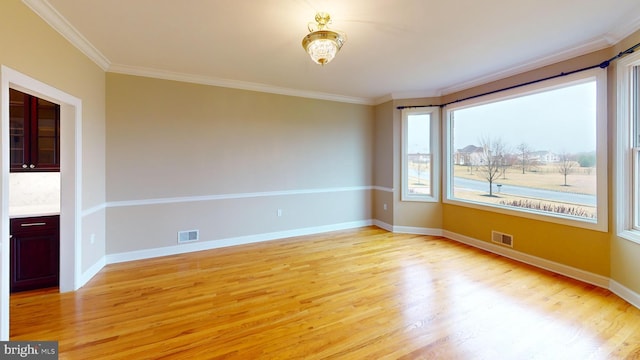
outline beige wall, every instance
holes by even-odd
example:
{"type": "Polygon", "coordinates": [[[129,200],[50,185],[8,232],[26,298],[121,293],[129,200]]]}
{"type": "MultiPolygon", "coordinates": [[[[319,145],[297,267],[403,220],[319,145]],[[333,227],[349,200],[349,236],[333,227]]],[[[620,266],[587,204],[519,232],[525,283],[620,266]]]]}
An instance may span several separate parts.
{"type": "Polygon", "coordinates": [[[107,74],[107,154],[108,239],[107,250],[109,254],[175,245],[177,230],[199,229],[203,241],[360,221],[371,220],[371,179],[373,163],[373,108],[369,106],[340,103],[116,74],[107,74]],[[123,201],[132,202],[135,206],[123,206],[123,201]],[[282,216],[277,216],[277,209],[282,209],[282,216]]]}
{"type": "Polygon", "coordinates": [[[82,100],[82,187],[82,228],[83,232],[82,245],[83,252],[81,270],[85,271],[104,257],[105,250],[104,226],[105,212],[101,209],[105,200],[105,76],[104,71],[80,52],[49,26],[19,0],[2,0],[0,4],[0,63],[78,98],[82,100]],[[89,242],[91,233],[96,237],[93,244],[89,242]]]}
{"type": "Polygon", "coordinates": [[[394,110],[392,101],[390,101],[375,107],[374,151],[373,184],[377,187],[374,189],[373,204],[373,217],[384,224],[393,225],[394,207],[394,194],[395,182],[393,169],[396,162],[394,150],[398,138],[394,132],[393,119],[394,110]]]}
{"type": "Polygon", "coordinates": [[[610,263],[608,233],[589,230],[519,217],[506,215],[459,206],[445,204],[443,210],[444,224],[443,229],[476,239],[490,242],[491,231],[494,230],[513,235],[514,239],[514,249],[524,253],[607,277],[610,263]]]}

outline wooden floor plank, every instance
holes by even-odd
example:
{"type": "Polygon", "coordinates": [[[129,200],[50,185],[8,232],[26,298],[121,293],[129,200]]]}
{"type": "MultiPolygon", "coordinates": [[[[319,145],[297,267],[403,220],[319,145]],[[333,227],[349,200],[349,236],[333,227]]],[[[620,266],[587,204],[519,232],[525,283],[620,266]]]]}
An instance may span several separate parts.
{"type": "Polygon", "coordinates": [[[84,287],[76,292],[59,294],[55,288],[11,295],[11,340],[59,340],[60,359],[454,359],[640,359],[640,311],[607,290],[538,269],[446,239],[421,235],[395,234],[373,227],[315,235],[118,264],[108,265],[84,287]]]}

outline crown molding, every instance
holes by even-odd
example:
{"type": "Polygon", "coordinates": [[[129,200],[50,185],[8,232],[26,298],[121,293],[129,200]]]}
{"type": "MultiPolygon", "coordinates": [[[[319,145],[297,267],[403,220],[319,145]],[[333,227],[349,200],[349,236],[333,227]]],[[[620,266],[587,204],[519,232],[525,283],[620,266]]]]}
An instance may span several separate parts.
{"type": "MultiPolygon", "coordinates": [[[[627,37],[640,30],[640,15],[634,14],[628,18],[620,22],[618,26],[600,38],[553,55],[545,56],[511,68],[438,90],[432,96],[442,96],[485,84],[546,66],[561,62],[615,45],[627,37]]],[[[406,95],[411,95],[411,93],[400,93],[391,95],[395,99],[407,98],[406,95]]]]}
{"type": "Polygon", "coordinates": [[[210,77],[150,68],[130,66],[121,64],[111,64],[107,70],[107,72],[161,79],[192,83],[204,85],[223,87],[283,95],[347,103],[366,105],[374,105],[374,100],[366,98],[354,97],[318,92],[309,91],[280,87],[264,84],[210,77]]]}
{"type": "MultiPolygon", "coordinates": [[[[633,13],[628,18],[620,22],[618,26],[609,32],[604,36],[605,40],[609,42],[610,45],[614,45],[631,35],[640,29],[640,11],[633,13]]],[[[640,6],[636,9],[640,10],[640,6]]]]}
{"type": "Polygon", "coordinates": [[[501,71],[484,76],[462,83],[445,88],[438,91],[441,95],[447,95],[502,79],[554,64],[610,47],[612,45],[604,38],[603,38],[548,56],[542,57],[532,61],[501,71]]]}
{"type": "Polygon", "coordinates": [[[104,71],[163,79],[246,90],[270,93],[307,98],[365,105],[374,105],[375,100],[366,98],[354,97],[318,92],[306,91],[248,82],[199,76],[195,75],[148,68],[130,66],[118,64],[113,64],[74,27],[46,0],[22,0],[24,4],[45,21],[50,26],[59,33],[73,45],[95,63],[104,71]]]}
{"type": "Polygon", "coordinates": [[[46,0],[22,0],[22,2],[45,21],[49,25],[58,32],[73,45],[95,63],[104,71],[108,69],[110,64],[109,60],[96,48],[76,29],[72,25],[46,0]]]}
{"type": "Polygon", "coordinates": [[[380,97],[374,99],[373,104],[373,105],[377,105],[375,106],[391,101],[395,100],[394,99],[392,95],[393,94],[390,94],[380,97]]]}
{"type": "Polygon", "coordinates": [[[599,39],[593,41],[559,53],[544,57],[498,72],[434,91],[417,91],[393,93],[377,98],[364,98],[286,88],[264,84],[216,78],[149,68],[139,67],[117,64],[113,64],[74,27],[46,0],[22,0],[22,2],[79,50],[100,67],[103,71],[208,85],[307,98],[365,105],[378,105],[393,100],[429,97],[437,97],[457,92],[556,63],[612,46],[640,29],[640,16],[634,14],[620,23],[620,25],[599,39]]]}
{"type": "Polygon", "coordinates": [[[383,103],[383,100],[391,100],[413,99],[427,97],[438,97],[443,96],[486,84],[499,80],[557,63],[610,47],[628,36],[640,28],[640,17],[638,17],[632,26],[628,23],[615,31],[609,33],[601,38],[567,50],[551,55],[539,58],[504,70],[480,77],[431,92],[425,91],[401,92],[391,94],[385,97],[378,98],[376,104],[383,103]]]}
{"type": "Polygon", "coordinates": [[[615,45],[640,29],[640,15],[633,14],[631,18],[621,21],[619,26],[615,28],[600,38],[584,44],[553,55],[542,57],[526,63],[501,71],[484,76],[435,91],[431,92],[424,91],[404,92],[393,93],[383,97],[377,98],[375,104],[377,105],[390,100],[412,99],[426,97],[439,97],[485,84],[546,66],[561,62],[615,45]]]}
{"type": "Polygon", "coordinates": [[[390,97],[394,100],[425,98],[438,97],[442,96],[442,93],[438,91],[409,91],[405,92],[400,92],[392,93],[390,97]]]}

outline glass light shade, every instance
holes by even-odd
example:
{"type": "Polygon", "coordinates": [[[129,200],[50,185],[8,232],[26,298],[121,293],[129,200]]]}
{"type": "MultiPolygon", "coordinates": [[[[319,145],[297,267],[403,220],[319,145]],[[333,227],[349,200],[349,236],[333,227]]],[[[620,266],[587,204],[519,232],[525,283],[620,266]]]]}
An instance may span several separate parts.
{"type": "Polygon", "coordinates": [[[333,31],[327,30],[318,30],[311,33],[304,37],[302,43],[303,48],[307,51],[313,61],[322,65],[329,63],[335,56],[342,46],[345,40],[343,35],[333,31]]]}
{"type": "Polygon", "coordinates": [[[315,40],[308,45],[307,51],[314,62],[321,64],[325,64],[331,61],[335,56],[338,50],[337,46],[333,41],[329,40],[315,40]]]}

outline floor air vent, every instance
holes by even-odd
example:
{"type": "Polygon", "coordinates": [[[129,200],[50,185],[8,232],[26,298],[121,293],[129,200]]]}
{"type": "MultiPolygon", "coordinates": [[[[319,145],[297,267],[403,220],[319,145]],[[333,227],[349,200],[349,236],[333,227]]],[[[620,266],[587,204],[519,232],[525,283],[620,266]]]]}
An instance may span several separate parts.
{"type": "Polygon", "coordinates": [[[495,231],[492,231],[492,241],[506,246],[513,247],[513,236],[511,235],[495,231]]]}
{"type": "Polygon", "coordinates": [[[197,230],[189,230],[185,231],[179,231],[178,234],[178,243],[182,243],[189,242],[197,241],[199,238],[199,231],[197,230]]]}

